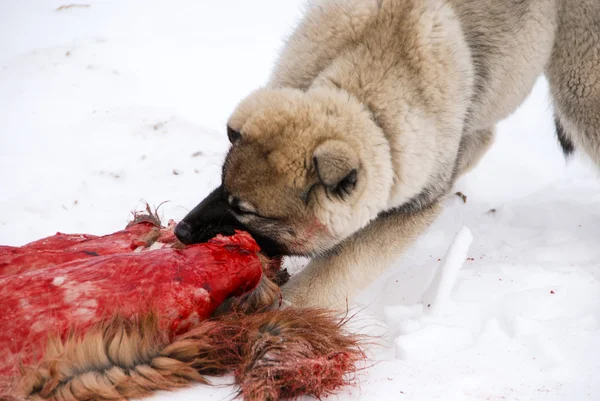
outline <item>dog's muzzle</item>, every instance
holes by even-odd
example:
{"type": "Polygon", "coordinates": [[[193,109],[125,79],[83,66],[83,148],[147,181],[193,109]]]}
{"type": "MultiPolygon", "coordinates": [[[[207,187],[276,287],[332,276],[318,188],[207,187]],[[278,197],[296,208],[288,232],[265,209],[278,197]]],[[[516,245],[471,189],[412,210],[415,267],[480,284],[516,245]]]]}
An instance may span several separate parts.
{"type": "Polygon", "coordinates": [[[217,235],[221,235],[230,236],[235,234],[235,230],[239,230],[248,231],[253,237],[261,248],[262,252],[271,257],[287,254],[282,246],[274,240],[253,232],[239,222],[231,212],[223,186],[219,186],[179,222],[175,228],[174,233],[180,242],[187,245],[206,242],[217,235]]]}
{"type": "Polygon", "coordinates": [[[179,222],[175,228],[174,233],[181,243],[185,245],[205,242],[219,234],[226,235],[233,235],[236,229],[241,230],[246,230],[231,213],[227,202],[224,195],[223,187],[219,186],[179,222]]]}

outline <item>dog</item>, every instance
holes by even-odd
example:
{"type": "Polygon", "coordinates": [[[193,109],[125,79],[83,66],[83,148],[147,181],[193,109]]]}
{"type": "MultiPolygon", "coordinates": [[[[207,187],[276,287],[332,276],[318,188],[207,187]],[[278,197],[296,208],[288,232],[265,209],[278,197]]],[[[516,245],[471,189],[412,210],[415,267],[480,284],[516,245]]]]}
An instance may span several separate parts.
{"type": "Polygon", "coordinates": [[[236,228],[249,231],[267,255],[310,255],[310,263],[283,288],[284,296],[292,305],[343,308],[351,297],[374,280],[435,220],[456,179],[475,166],[494,141],[494,125],[512,113],[526,98],[538,77],[545,73],[553,101],[557,137],[566,155],[581,149],[600,165],[600,0],[330,0],[311,4],[283,48],[268,83],[240,102],[228,120],[227,133],[231,146],[222,168],[222,183],[176,226],[176,236],[185,244],[205,241],[217,233],[232,234],[236,228]]]}

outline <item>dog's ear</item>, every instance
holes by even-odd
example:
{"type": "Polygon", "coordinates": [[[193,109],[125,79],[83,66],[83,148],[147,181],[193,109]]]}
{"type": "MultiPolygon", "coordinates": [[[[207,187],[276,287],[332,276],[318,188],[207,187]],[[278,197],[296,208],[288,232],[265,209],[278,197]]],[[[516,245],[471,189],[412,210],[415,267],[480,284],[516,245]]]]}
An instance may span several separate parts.
{"type": "Polygon", "coordinates": [[[313,164],[320,182],[324,185],[327,190],[332,192],[343,198],[348,195],[350,195],[355,188],[357,183],[360,162],[356,152],[348,143],[338,140],[327,140],[316,147],[313,153],[313,164]]]}

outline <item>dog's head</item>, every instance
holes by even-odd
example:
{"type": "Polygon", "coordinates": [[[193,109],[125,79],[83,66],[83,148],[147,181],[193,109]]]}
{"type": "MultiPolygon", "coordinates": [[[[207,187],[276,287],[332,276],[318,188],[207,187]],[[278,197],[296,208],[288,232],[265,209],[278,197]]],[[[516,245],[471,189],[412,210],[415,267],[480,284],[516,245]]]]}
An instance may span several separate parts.
{"type": "Polygon", "coordinates": [[[237,228],[249,231],[267,254],[310,255],[327,250],[364,226],[387,206],[392,183],[392,173],[389,146],[381,131],[372,120],[369,111],[347,93],[335,90],[316,89],[306,92],[294,89],[261,89],[251,95],[240,104],[229,119],[227,131],[231,146],[223,167],[222,184],[181,221],[176,230],[177,237],[184,243],[202,242],[219,233],[230,234],[237,228]]]}

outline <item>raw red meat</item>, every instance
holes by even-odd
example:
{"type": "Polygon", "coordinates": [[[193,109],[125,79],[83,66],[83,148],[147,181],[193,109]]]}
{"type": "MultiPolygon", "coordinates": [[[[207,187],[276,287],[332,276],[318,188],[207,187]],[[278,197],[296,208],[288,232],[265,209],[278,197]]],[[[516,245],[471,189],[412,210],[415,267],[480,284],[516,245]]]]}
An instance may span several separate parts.
{"type": "Polygon", "coordinates": [[[334,393],[342,385],[349,384],[358,362],[364,358],[358,337],[343,332],[343,322],[327,311],[315,309],[268,309],[280,295],[279,285],[288,278],[281,270],[281,258],[267,259],[248,233],[238,232],[232,237],[217,236],[208,243],[183,247],[173,235],[174,221],[166,229],[152,214],[139,216],[125,230],[106,236],[58,234],[20,247],[0,247],[0,400],[105,401],[142,397],[158,390],[171,390],[194,382],[209,383],[204,375],[234,373],[242,396],[247,401],[275,400],[309,394],[319,397],[334,393]]]}
{"type": "Polygon", "coordinates": [[[255,288],[262,277],[262,269],[257,254],[259,247],[248,233],[238,233],[231,237],[218,237],[205,244],[189,246],[182,249],[168,248],[135,252],[131,250],[143,245],[163,246],[162,242],[144,242],[143,238],[154,230],[153,239],[170,240],[169,230],[160,232],[150,224],[143,222],[115,234],[102,237],[80,236],[66,236],[62,234],[18,248],[12,259],[4,251],[4,271],[18,271],[22,273],[0,276],[0,375],[12,374],[19,361],[27,364],[34,363],[42,358],[48,336],[55,333],[63,336],[74,330],[82,332],[91,325],[118,313],[125,316],[155,312],[160,318],[160,326],[172,335],[186,331],[189,327],[206,318],[227,298],[255,288]],[[61,253],[66,255],[64,260],[59,257],[61,253]],[[62,251],[47,248],[58,249],[64,244],[62,251]],[[68,263],[56,264],[70,259],[68,263]],[[13,268],[12,262],[20,267],[13,268]]]}
{"type": "Polygon", "coordinates": [[[13,275],[83,259],[89,259],[94,257],[132,251],[139,246],[145,246],[149,245],[158,238],[161,232],[155,225],[149,222],[143,222],[133,225],[124,230],[105,236],[97,236],[81,234],[66,234],[58,233],[53,236],[42,239],[20,247],[14,247],[0,246],[0,276],[7,275],[13,275]]]}

